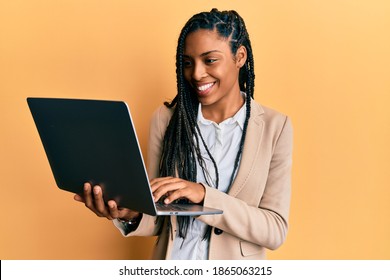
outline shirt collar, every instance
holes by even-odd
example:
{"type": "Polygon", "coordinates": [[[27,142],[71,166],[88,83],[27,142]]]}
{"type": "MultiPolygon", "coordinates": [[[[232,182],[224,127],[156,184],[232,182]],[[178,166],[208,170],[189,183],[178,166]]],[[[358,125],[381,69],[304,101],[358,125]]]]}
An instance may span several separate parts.
{"type": "MultiPolygon", "coordinates": [[[[245,93],[242,93],[245,99],[244,98],[245,101],[242,107],[237,111],[235,115],[225,120],[218,125],[224,124],[230,124],[237,123],[243,131],[243,129],[246,116],[246,102],[245,93]]],[[[215,124],[217,125],[216,123],[210,120],[204,118],[201,108],[202,108],[202,106],[199,102],[198,110],[197,121],[198,124],[208,125],[215,124]]]]}

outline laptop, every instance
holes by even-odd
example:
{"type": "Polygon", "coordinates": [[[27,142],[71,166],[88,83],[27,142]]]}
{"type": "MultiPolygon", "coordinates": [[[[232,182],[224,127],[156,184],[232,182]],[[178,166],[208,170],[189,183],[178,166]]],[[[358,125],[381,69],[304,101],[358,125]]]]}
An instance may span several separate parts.
{"type": "Polygon", "coordinates": [[[60,189],[82,195],[84,182],[89,182],[93,185],[97,184],[102,187],[105,201],[115,200],[118,206],[130,209],[153,216],[160,215],[174,215],[193,216],[215,214],[221,214],[223,210],[209,208],[194,204],[172,204],[154,203],[144,162],[138,140],[129,109],[126,103],[122,101],[90,100],[76,99],[44,98],[28,97],[27,101],[41,140],[57,185],[60,189]]]}

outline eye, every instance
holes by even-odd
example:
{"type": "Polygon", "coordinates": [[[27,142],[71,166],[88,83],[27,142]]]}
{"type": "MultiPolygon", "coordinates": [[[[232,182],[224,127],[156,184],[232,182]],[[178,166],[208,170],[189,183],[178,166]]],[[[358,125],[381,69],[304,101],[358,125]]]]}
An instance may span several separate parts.
{"type": "Polygon", "coordinates": [[[183,63],[184,68],[188,68],[192,66],[192,62],[189,60],[184,60],[183,63]]]}
{"type": "Polygon", "coordinates": [[[217,60],[218,59],[208,58],[206,60],[205,58],[205,63],[208,64],[212,64],[216,62],[217,60]]]}

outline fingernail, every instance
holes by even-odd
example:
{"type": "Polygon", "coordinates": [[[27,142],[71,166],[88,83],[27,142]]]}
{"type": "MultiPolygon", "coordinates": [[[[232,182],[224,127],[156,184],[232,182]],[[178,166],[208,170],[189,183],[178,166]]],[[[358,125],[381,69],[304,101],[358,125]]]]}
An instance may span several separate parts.
{"type": "Polygon", "coordinates": [[[88,184],[84,184],[84,189],[86,192],[89,188],[89,185],[88,184]]]}
{"type": "Polygon", "coordinates": [[[166,198],[164,201],[165,204],[168,204],[169,203],[169,199],[166,198]]]}
{"type": "Polygon", "coordinates": [[[94,192],[95,194],[99,194],[100,190],[98,188],[94,188],[94,192]]]}

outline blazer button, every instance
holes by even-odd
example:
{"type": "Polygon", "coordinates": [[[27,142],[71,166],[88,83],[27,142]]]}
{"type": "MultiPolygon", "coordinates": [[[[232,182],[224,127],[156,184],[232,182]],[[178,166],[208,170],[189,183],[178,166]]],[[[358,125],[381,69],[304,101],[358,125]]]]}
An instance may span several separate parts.
{"type": "Polygon", "coordinates": [[[223,233],[223,230],[222,230],[218,228],[214,228],[214,233],[217,235],[219,235],[223,233]]]}

